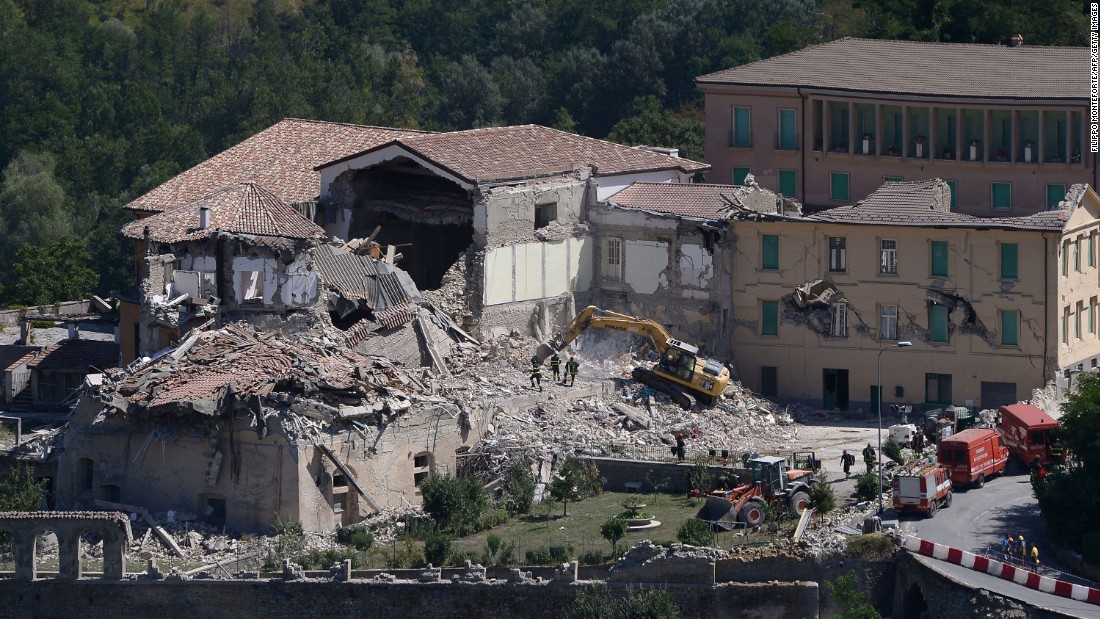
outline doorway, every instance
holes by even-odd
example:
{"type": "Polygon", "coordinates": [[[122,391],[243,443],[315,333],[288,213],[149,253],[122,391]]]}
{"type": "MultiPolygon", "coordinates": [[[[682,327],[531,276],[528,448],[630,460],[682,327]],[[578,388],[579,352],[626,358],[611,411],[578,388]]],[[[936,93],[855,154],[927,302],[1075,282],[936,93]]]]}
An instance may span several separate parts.
{"type": "Polygon", "coordinates": [[[828,410],[837,409],[847,411],[849,406],[849,394],[848,369],[824,368],[823,373],[823,409],[828,410]]]}

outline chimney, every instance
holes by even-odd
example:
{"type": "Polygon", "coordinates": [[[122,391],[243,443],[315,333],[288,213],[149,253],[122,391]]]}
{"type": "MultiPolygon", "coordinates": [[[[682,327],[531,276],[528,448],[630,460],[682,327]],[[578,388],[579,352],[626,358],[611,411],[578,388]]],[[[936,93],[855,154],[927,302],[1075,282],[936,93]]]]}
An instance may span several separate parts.
{"type": "Polygon", "coordinates": [[[199,229],[204,230],[208,228],[210,223],[210,207],[207,205],[200,206],[199,229]]]}
{"type": "Polygon", "coordinates": [[[1016,34],[1011,37],[1009,45],[1011,47],[1018,47],[1023,45],[1024,40],[1022,34],[1016,34]]]}

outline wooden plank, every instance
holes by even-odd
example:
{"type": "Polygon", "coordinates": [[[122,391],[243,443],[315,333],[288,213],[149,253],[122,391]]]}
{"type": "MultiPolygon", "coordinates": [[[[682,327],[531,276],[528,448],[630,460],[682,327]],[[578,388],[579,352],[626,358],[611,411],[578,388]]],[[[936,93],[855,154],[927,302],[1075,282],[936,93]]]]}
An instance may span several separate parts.
{"type": "Polygon", "coordinates": [[[343,473],[348,481],[376,512],[383,511],[377,503],[360,485],[351,471],[333,451],[328,447],[322,444],[315,444],[316,447],[333,462],[336,467],[343,473]]]}

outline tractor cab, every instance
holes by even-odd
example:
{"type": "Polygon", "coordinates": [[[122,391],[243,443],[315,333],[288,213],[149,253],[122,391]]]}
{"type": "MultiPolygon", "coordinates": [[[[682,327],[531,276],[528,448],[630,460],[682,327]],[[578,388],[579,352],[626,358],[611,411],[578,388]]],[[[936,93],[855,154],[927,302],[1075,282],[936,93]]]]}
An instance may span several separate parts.
{"type": "Polygon", "coordinates": [[[753,483],[759,483],[775,492],[782,491],[785,487],[785,469],[786,463],[785,459],[777,457],[770,456],[757,458],[749,460],[748,465],[753,483]]]}

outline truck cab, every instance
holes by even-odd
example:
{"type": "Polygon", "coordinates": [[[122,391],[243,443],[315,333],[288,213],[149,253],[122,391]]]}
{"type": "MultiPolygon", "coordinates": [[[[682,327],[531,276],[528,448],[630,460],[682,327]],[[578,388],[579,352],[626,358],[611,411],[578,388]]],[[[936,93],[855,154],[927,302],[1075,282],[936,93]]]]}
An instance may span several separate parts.
{"type": "Polygon", "coordinates": [[[1026,467],[1037,460],[1041,464],[1047,464],[1061,462],[1065,455],[1062,447],[1055,435],[1061,424],[1044,411],[1031,404],[1014,404],[999,408],[1000,418],[998,426],[1002,431],[1005,443],[1009,450],[1012,458],[1026,467]]]}

